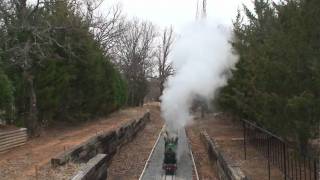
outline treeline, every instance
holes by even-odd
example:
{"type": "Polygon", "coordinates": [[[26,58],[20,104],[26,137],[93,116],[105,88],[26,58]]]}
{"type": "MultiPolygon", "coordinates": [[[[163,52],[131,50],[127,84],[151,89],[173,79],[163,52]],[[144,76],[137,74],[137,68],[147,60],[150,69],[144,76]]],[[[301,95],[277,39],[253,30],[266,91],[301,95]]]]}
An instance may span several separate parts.
{"type": "Polygon", "coordinates": [[[291,141],[298,142],[302,150],[306,150],[307,144],[309,140],[318,136],[319,138],[320,98],[320,0],[292,0],[282,1],[276,4],[266,0],[254,0],[254,12],[244,7],[244,13],[239,13],[234,24],[234,31],[235,37],[232,42],[234,48],[239,57],[239,61],[227,86],[221,90],[221,95],[218,101],[220,106],[239,115],[243,118],[255,121],[258,124],[291,141]]]}
{"type": "Polygon", "coordinates": [[[103,0],[81,0],[77,1],[71,0],[40,0],[33,3],[26,0],[2,0],[0,4],[0,120],[4,120],[9,123],[27,127],[31,134],[38,135],[40,126],[50,124],[57,121],[64,121],[77,122],[105,115],[125,105],[132,106],[142,105],[147,92],[148,80],[154,77],[154,71],[158,71],[163,81],[171,74],[171,66],[167,59],[173,39],[173,29],[165,29],[162,36],[153,24],[135,19],[128,19],[123,15],[120,6],[115,6],[107,10],[102,14],[95,13],[103,0]]]}
{"type": "Polygon", "coordinates": [[[74,1],[42,1],[35,5],[27,5],[25,0],[17,1],[2,1],[0,13],[0,77],[1,119],[5,119],[8,123],[12,123],[28,127],[31,134],[38,134],[40,125],[51,123],[55,121],[79,121],[110,113],[126,103],[127,95],[127,85],[120,73],[111,62],[109,57],[100,46],[91,30],[92,26],[89,11],[82,13],[81,5],[74,1]]]}

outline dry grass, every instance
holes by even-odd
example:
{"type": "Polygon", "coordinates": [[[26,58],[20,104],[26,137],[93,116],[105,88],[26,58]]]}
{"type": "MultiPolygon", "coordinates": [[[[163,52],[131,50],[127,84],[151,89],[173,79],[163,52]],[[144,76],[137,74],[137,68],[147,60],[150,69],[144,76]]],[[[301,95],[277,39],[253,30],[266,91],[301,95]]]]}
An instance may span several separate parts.
{"type": "Polygon", "coordinates": [[[94,136],[99,132],[106,132],[117,128],[135,118],[142,116],[143,113],[146,112],[146,108],[130,108],[111,114],[109,117],[90,122],[84,123],[76,127],[64,126],[47,129],[41,137],[29,140],[26,145],[20,147],[6,153],[0,155],[0,179],[9,180],[27,180],[36,179],[36,173],[38,170],[38,179],[65,179],[65,176],[70,176],[79,168],[78,165],[69,164],[61,169],[51,169],[49,162],[50,162],[51,158],[56,156],[62,152],[83,142],[94,136]],[[58,175],[60,171],[64,170],[65,169],[67,173],[62,176],[58,175]]]}

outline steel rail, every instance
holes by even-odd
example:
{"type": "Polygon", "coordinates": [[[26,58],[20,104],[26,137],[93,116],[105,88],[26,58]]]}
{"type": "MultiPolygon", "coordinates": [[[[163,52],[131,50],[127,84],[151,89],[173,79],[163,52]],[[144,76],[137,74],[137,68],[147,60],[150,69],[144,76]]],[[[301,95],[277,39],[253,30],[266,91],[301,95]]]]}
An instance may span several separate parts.
{"type": "Polygon", "coordinates": [[[163,126],[154,145],[145,164],[144,168],[139,178],[139,180],[142,180],[142,178],[145,172],[146,168],[147,168],[150,161],[152,155],[155,149],[155,148],[157,145],[160,139],[165,126],[164,124],[163,126]]]}

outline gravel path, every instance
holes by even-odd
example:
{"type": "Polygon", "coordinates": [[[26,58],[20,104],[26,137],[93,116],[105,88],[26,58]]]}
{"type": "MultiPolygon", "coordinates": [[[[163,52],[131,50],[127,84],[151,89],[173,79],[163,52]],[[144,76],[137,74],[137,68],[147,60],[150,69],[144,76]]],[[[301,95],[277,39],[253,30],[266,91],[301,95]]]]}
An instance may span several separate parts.
{"type": "Polygon", "coordinates": [[[201,131],[197,122],[194,123],[194,124],[188,127],[187,128],[187,134],[189,139],[192,146],[192,149],[196,165],[198,171],[199,179],[202,180],[218,180],[218,174],[217,174],[215,165],[210,162],[209,157],[207,150],[207,149],[204,144],[200,138],[200,131],[201,131]]]}
{"type": "MultiPolygon", "coordinates": [[[[188,142],[185,131],[183,128],[182,130],[180,130],[178,135],[179,139],[177,153],[178,160],[176,176],[175,179],[178,180],[192,180],[193,178],[193,165],[188,145],[188,142]]],[[[162,180],[164,179],[163,174],[164,176],[164,173],[162,169],[162,164],[164,156],[164,141],[163,137],[161,137],[152,155],[149,163],[142,178],[142,180],[162,180]]]]}

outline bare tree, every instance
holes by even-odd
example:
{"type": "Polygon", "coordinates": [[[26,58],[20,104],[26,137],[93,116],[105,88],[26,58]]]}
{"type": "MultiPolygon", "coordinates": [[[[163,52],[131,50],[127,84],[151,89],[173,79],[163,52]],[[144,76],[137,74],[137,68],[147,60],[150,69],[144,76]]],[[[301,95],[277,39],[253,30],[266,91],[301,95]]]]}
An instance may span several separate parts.
{"type": "Polygon", "coordinates": [[[86,23],[90,30],[90,31],[94,36],[95,40],[99,43],[100,47],[104,52],[105,56],[113,57],[115,55],[115,51],[117,51],[116,47],[120,42],[120,37],[125,31],[126,26],[126,22],[125,17],[122,12],[122,6],[119,4],[117,4],[104,11],[104,13],[97,14],[96,10],[97,10],[104,1],[105,0],[77,0],[73,2],[74,6],[77,6],[77,12],[84,18],[86,23]]]}
{"type": "Polygon", "coordinates": [[[101,49],[105,50],[104,51],[104,54],[110,56],[114,56],[116,52],[114,52],[118,49],[114,48],[120,43],[120,37],[124,32],[125,34],[126,26],[125,18],[122,14],[121,6],[120,5],[116,5],[109,9],[105,15],[101,15],[95,18],[95,19],[91,27],[92,27],[92,31],[95,36],[95,38],[100,45],[101,49]]]}
{"type": "Polygon", "coordinates": [[[160,92],[160,97],[162,94],[164,89],[164,85],[167,80],[169,76],[173,75],[174,71],[172,64],[173,63],[169,61],[169,55],[171,51],[172,45],[174,41],[174,39],[173,28],[171,27],[165,29],[162,36],[161,43],[158,48],[157,51],[156,58],[157,56],[158,68],[158,77],[160,92]]]}
{"type": "Polygon", "coordinates": [[[131,105],[141,105],[145,96],[147,92],[147,78],[151,76],[153,71],[155,53],[154,42],[157,34],[154,25],[148,22],[141,22],[138,20],[134,20],[127,23],[126,26],[126,30],[121,36],[120,42],[117,48],[117,52],[116,63],[126,78],[128,82],[129,95],[128,104],[131,105]]]}

